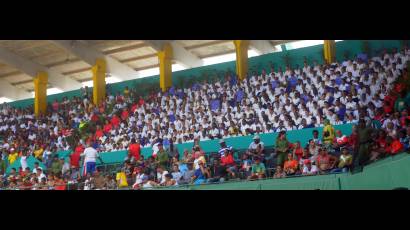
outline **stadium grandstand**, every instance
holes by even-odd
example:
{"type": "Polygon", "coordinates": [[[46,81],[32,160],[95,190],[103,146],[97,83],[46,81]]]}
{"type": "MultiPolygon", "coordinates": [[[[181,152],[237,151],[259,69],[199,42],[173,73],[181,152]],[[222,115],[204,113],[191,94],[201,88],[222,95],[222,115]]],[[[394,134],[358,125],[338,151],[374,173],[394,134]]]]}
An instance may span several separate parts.
{"type": "Polygon", "coordinates": [[[407,40],[0,40],[0,190],[182,190],[247,189],[251,190],[298,189],[344,190],[359,189],[390,189],[410,187],[410,114],[410,84],[409,67],[410,51],[407,40]]]}

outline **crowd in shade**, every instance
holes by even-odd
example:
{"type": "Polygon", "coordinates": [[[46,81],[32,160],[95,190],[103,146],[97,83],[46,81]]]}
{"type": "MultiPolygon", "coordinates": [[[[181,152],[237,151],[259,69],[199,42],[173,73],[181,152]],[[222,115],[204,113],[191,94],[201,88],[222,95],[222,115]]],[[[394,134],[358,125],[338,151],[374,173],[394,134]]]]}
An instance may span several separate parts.
{"type": "Polygon", "coordinates": [[[152,92],[145,97],[137,96],[136,89],[125,88],[122,93],[109,94],[99,107],[93,104],[91,91],[86,87],[82,89],[82,96],[49,103],[47,114],[35,119],[32,108],[13,108],[6,103],[1,106],[0,114],[1,156],[1,187],[31,189],[85,189],[144,188],[190,184],[219,183],[228,180],[247,179],[251,180],[269,177],[279,178],[290,176],[345,172],[355,166],[361,166],[408,149],[410,132],[409,120],[410,92],[403,80],[406,76],[406,64],[409,60],[410,50],[406,48],[400,51],[394,50],[370,58],[364,57],[326,65],[304,63],[303,67],[280,69],[262,70],[260,74],[251,74],[242,81],[238,81],[235,75],[226,75],[225,79],[212,82],[198,82],[188,88],[171,88],[165,92],[152,92]],[[129,154],[121,170],[108,175],[95,166],[100,153],[127,150],[129,154]],[[286,131],[315,128],[309,143],[290,143],[286,137],[286,131]],[[225,138],[252,135],[254,140],[246,151],[238,151],[234,146],[226,146],[225,138]],[[200,148],[201,141],[219,139],[221,147],[217,153],[209,155],[200,148]],[[279,132],[274,148],[265,147],[258,134],[279,132]],[[334,125],[354,123],[352,134],[346,135],[335,129],[334,125]],[[31,155],[46,165],[44,169],[37,164],[33,169],[27,167],[27,159],[31,155]],[[192,149],[179,153],[175,144],[192,142],[192,149]],[[153,147],[153,155],[146,159],[140,154],[143,147],[153,147]],[[68,161],[58,158],[57,151],[72,150],[68,161]],[[6,168],[17,160],[21,161],[21,167],[6,173],[6,168]],[[79,171],[83,162],[84,172],[79,171]]]}

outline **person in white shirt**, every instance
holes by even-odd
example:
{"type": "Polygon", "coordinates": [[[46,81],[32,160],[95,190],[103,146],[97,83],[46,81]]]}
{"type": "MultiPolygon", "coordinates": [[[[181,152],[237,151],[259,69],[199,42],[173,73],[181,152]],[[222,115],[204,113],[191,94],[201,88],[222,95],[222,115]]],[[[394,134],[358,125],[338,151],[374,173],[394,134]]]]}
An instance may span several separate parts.
{"type": "Polygon", "coordinates": [[[316,165],[312,165],[311,163],[311,160],[307,159],[304,161],[304,165],[302,174],[305,175],[316,175],[318,173],[318,169],[316,165]]]}
{"type": "Polygon", "coordinates": [[[28,158],[26,153],[23,153],[23,154],[20,160],[21,166],[24,171],[28,166],[27,159],[28,158]]]}
{"type": "Polygon", "coordinates": [[[81,155],[85,157],[84,160],[84,162],[86,166],[86,174],[88,174],[93,175],[93,174],[96,169],[96,162],[98,158],[103,164],[103,162],[96,149],[93,148],[89,142],[87,145],[87,147],[81,155]]]}

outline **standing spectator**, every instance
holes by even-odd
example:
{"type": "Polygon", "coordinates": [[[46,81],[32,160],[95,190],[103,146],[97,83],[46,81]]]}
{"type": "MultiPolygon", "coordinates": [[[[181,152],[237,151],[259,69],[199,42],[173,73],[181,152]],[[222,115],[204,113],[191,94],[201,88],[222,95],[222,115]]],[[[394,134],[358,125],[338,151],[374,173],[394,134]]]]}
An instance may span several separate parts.
{"type": "Polygon", "coordinates": [[[286,137],[286,135],[285,131],[281,131],[278,136],[276,140],[276,149],[277,161],[277,165],[282,166],[283,166],[285,159],[289,149],[289,143],[286,137]]]}
{"type": "Polygon", "coordinates": [[[85,168],[85,174],[83,175],[91,174],[89,175],[93,175],[93,174],[96,169],[96,162],[98,158],[103,164],[103,162],[101,158],[96,149],[93,148],[89,142],[87,145],[87,147],[81,155],[81,156],[85,156],[84,160],[85,168]]]}
{"type": "Polygon", "coordinates": [[[354,156],[353,162],[353,166],[360,165],[358,166],[363,166],[369,158],[370,157],[370,153],[369,152],[370,148],[369,144],[371,139],[371,134],[373,130],[371,127],[366,126],[366,123],[364,119],[360,119],[359,122],[358,131],[357,129],[358,137],[358,151],[354,156]]]}
{"type": "Polygon", "coordinates": [[[161,142],[159,143],[158,144],[158,152],[156,158],[157,156],[157,163],[164,168],[167,168],[168,166],[169,157],[169,153],[163,148],[163,144],[161,142]]]}
{"type": "Polygon", "coordinates": [[[328,146],[332,145],[333,142],[335,138],[335,132],[334,128],[331,124],[328,119],[326,119],[324,120],[323,137],[323,143],[328,146]]]}
{"type": "Polygon", "coordinates": [[[132,162],[135,162],[140,160],[141,151],[141,147],[139,143],[138,144],[135,138],[132,138],[131,140],[131,144],[129,146],[129,151],[128,149],[129,154],[129,158],[130,156],[132,162]]]}

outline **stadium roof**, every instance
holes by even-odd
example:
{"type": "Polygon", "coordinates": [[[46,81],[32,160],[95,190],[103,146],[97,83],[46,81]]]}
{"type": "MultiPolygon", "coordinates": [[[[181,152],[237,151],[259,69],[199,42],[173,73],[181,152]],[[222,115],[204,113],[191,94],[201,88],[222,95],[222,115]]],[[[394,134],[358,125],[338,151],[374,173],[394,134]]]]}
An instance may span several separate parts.
{"type": "MultiPolygon", "coordinates": [[[[142,77],[141,71],[159,67],[157,52],[165,42],[170,42],[174,51],[174,64],[178,64],[187,69],[204,65],[203,59],[228,54],[235,53],[235,48],[232,40],[0,40],[0,97],[7,97],[11,99],[19,99],[32,97],[32,93],[34,89],[33,78],[39,70],[49,72],[49,88],[57,89],[59,92],[77,89],[83,86],[83,83],[91,80],[91,67],[97,58],[105,58],[107,62],[108,72],[120,81],[142,77]]],[[[277,46],[294,40],[252,40],[250,48],[260,55],[277,51],[277,46]]]]}

